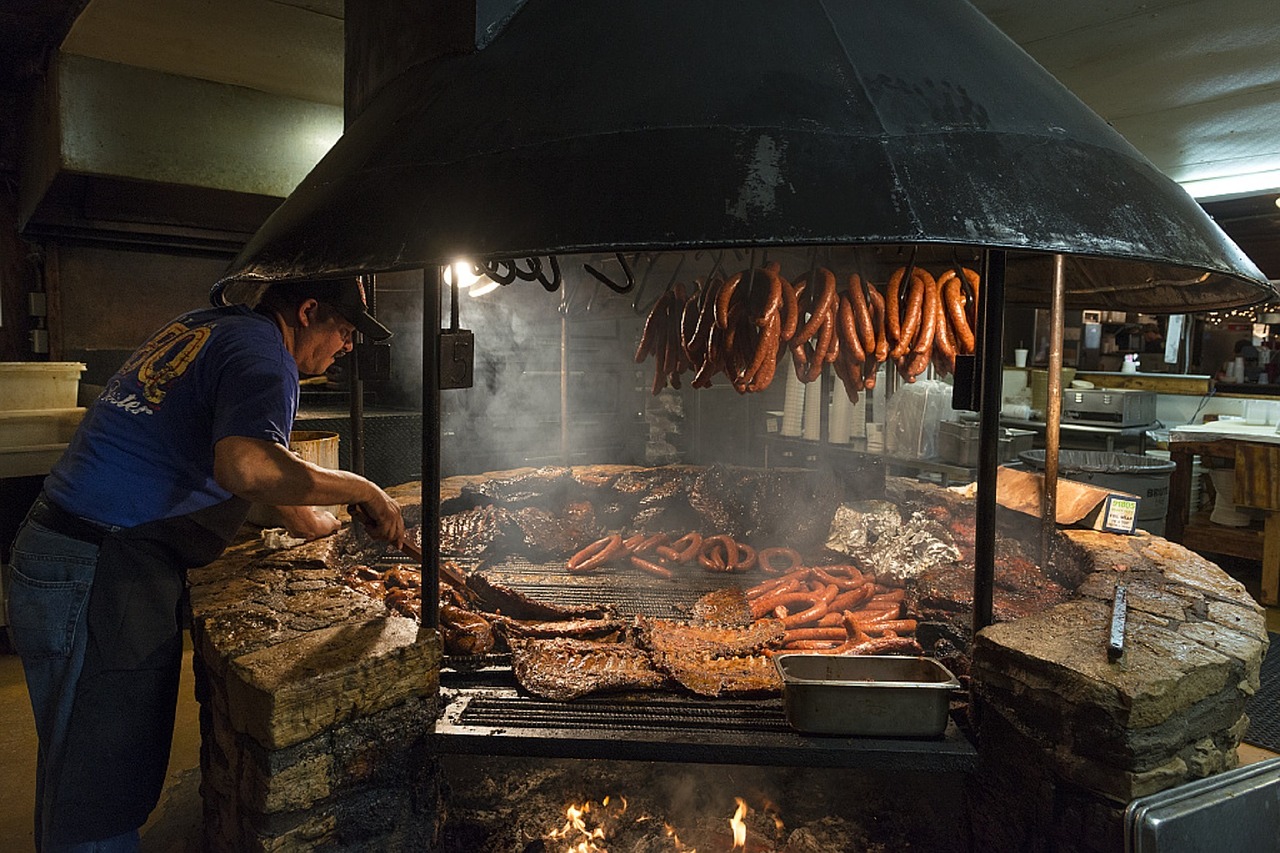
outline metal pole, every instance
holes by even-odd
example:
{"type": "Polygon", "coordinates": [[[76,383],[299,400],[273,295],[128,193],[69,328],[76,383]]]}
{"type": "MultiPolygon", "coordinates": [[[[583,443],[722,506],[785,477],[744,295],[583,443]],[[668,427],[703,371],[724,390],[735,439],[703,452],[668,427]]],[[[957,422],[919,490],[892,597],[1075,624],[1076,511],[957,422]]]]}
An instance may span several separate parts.
{"type": "Polygon", "coordinates": [[[566,466],[570,465],[570,459],[568,425],[569,421],[568,368],[568,328],[567,303],[563,291],[567,291],[567,285],[562,286],[560,356],[560,449],[561,463],[566,466]]]}
{"type": "MultiPolygon", "coordinates": [[[[363,336],[356,333],[357,345],[350,360],[350,390],[349,412],[352,443],[351,450],[351,471],[364,477],[365,469],[365,446],[363,381],[360,374],[359,363],[360,345],[363,341],[363,336]]],[[[370,309],[375,311],[375,277],[371,275],[363,277],[370,309]]]]}
{"type": "Polygon", "coordinates": [[[984,254],[979,325],[978,366],[980,428],[976,494],[974,600],[973,626],[975,634],[992,623],[995,556],[996,497],[999,459],[999,421],[1002,396],[1003,325],[1006,255],[1003,250],[986,250],[984,254]]]}
{"type": "Polygon", "coordinates": [[[422,519],[421,535],[423,556],[422,575],[422,603],[421,624],[424,629],[438,630],[439,597],[440,510],[439,489],[441,470],[440,444],[439,440],[442,417],[440,374],[440,333],[442,316],[443,266],[436,265],[433,273],[424,274],[424,287],[422,368],[423,386],[421,511],[422,519]]]}
{"type": "Polygon", "coordinates": [[[1040,562],[1042,567],[1047,567],[1051,561],[1056,523],[1056,511],[1060,445],[1060,425],[1062,402],[1062,390],[1061,375],[1064,339],[1065,275],[1065,255],[1055,254],[1053,264],[1052,298],[1050,320],[1050,339],[1046,409],[1044,490],[1042,500],[1040,543],[1040,562]]]}

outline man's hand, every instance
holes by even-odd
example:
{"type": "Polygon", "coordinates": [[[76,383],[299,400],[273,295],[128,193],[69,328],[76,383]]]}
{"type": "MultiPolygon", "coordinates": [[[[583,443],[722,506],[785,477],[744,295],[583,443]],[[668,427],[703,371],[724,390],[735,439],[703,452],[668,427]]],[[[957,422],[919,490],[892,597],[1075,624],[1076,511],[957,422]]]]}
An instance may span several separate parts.
{"type": "Polygon", "coordinates": [[[348,509],[353,519],[364,525],[371,537],[398,546],[405,537],[405,526],[400,506],[386,493],[379,489],[373,498],[349,505],[348,509]]]}
{"type": "Polygon", "coordinates": [[[341,524],[332,513],[307,506],[279,506],[274,508],[281,518],[285,527],[291,536],[305,539],[309,541],[328,536],[341,528],[341,524]]]}

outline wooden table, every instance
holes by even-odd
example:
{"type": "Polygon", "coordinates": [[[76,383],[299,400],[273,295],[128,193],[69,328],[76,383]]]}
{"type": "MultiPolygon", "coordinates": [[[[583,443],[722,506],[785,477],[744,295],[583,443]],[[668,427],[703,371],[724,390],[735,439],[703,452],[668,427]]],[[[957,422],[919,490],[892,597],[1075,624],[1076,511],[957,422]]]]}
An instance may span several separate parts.
{"type": "Polygon", "coordinates": [[[1261,602],[1270,605],[1280,604],[1280,437],[1275,426],[1257,426],[1221,421],[1213,423],[1170,429],[1169,454],[1176,467],[1171,476],[1164,537],[1196,550],[1262,560],[1261,602]],[[1262,510],[1266,515],[1261,527],[1235,528],[1211,523],[1207,512],[1189,515],[1192,461],[1194,455],[1232,460],[1235,469],[1233,502],[1237,505],[1262,510]]]}

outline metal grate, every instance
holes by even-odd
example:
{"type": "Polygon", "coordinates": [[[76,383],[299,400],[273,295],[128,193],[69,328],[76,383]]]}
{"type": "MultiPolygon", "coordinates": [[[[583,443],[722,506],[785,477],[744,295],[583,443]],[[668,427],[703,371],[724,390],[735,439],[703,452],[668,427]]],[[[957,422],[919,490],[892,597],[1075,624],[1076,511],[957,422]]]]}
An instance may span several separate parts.
{"type": "Polygon", "coordinates": [[[648,699],[628,702],[586,699],[573,702],[558,702],[528,698],[476,695],[467,703],[457,721],[463,725],[514,728],[545,728],[552,725],[570,728],[594,728],[621,731],[655,731],[695,733],[717,731],[778,733],[791,731],[784,718],[781,701],[776,699],[749,702],[717,701],[714,705],[680,698],[648,699]]]}
{"type": "Polygon", "coordinates": [[[795,732],[786,721],[781,700],[703,700],[666,694],[584,698],[565,703],[527,697],[510,688],[478,687],[442,691],[445,707],[430,736],[431,748],[440,753],[772,766],[847,767],[898,772],[969,772],[976,764],[976,751],[952,721],[940,739],[811,737],[795,732]]]}
{"type": "MultiPolygon", "coordinates": [[[[508,656],[491,655],[473,658],[446,658],[441,673],[442,713],[428,739],[438,753],[593,759],[611,759],[775,766],[855,767],[896,771],[967,772],[973,768],[977,752],[953,722],[943,736],[933,740],[808,737],[789,727],[781,698],[711,700],[668,693],[635,693],[585,697],[566,703],[529,696],[516,688],[508,656]]],[[[685,618],[700,597],[722,587],[752,584],[745,576],[709,573],[692,566],[673,579],[660,579],[627,566],[588,575],[570,575],[561,561],[550,564],[510,558],[483,569],[486,578],[542,602],[564,605],[608,605],[623,617],[685,618]]]]}

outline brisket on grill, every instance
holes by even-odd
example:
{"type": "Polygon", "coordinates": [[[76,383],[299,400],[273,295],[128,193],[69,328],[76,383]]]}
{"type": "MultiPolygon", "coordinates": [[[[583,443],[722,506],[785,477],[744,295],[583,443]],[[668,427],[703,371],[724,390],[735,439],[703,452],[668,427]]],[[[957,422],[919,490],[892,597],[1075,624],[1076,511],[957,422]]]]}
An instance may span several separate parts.
{"type": "Polygon", "coordinates": [[[512,526],[516,532],[514,541],[500,543],[512,551],[534,560],[548,558],[566,558],[600,537],[591,505],[584,502],[569,505],[564,512],[558,514],[536,507],[528,506],[511,513],[512,526]]]}
{"type": "MultiPolygon", "coordinates": [[[[933,567],[917,576],[913,585],[908,588],[905,608],[919,620],[918,637],[927,649],[940,637],[962,648],[969,648],[972,631],[973,585],[973,563],[952,563],[933,567]]],[[[1071,599],[1070,591],[1049,577],[1026,553],[1021,543],[998,536],[996,546],[993,598],[993,618],[995,622],[1011,621],[1046,609],[1071,599]]]]}
{"type": "Polygon", "coordinates": [[[659,667],[685,688],[701,696],[714,698],[729,695],[777,694],[781,689],[781,679],[772,658],[764,654],[714,658],[706,655],[680,654],[661,655],[655,654],[655,660],[659,667]]]}
{"type": "Polygon", "coordinates": [[[700,626],[662,619],[647,619],[640,615],[637,619],[640,643],[660,657],[670,655],[691,655],[695,657],[720,658],[752,654],[781,645],[786,628],[780,620],[770,618],[759,620],[741,628],[700,626]]]}
{"type": "Polygon", "coordinates": [[[696,623],[718,625],[745,627],[752,622],[753,616],[744,591],[738,587],[724,587],[707,593],[697,600],[691,608],[691,614],[696,623]]]}
{"type": "Polygon", "coordinates": [[[790,547],[802,550],[819,545],[826,539],[833,513],[844,495],[839,482],[830,472],[795,469],[769,469],[735,468],[716,465],[702,470],[688,493],[688,502],[701,519],[701,528],[756,542],[783,543],[790,547]]]}
{"type": "Polygon", "coordinates": [[[440,524],[440,549],[442,554],[473,557],[483,557],[498,543],[511,535],[513,530],[518,530],[509,511],[502,507],[481,506],[451,514],[443,517],[440,524]]]}
{"type": "Polygon", "coordinates": [[[615,640],[627,625],[622,620],[609,618],[601,619],[575,619],[551,621],[519,620],[498,615],[493,623],[507,639],[532,638],[548,639],[553,638],[593,639],[600,640],[606,639],[615,640]]]}
{"type": "Polygon", "coordinates": [[[552,639],[524,639],[512,641],[512,666],[518,684],[528,692],[548,699],[568,700],[597,692],[660,688],[667,683],[666,676],[655,667],[645,652],[631,645],[556,638],[552,639]]]}
{"type": "Polygon", "coordinates": [[[546,621],[580,618],[603,618],[606,614],[604,608],[587,606],[572,607],[537,601],[510,587],[492,582],[481,572],[477,571],[467,576],[467,585],[478,597],[484,610],[513,618],[546,621]]]}
{"type": "Polygon", "coordinates": [[[558,507],[564,505],[569,498],[569,491],[575,485],[570,469],[556,466],[549,466],[519,472],[507,477],[486,479],[480,482],[466,484],[462,487],[461,496],[463,500],[470,500],[477,504],[494,503],[509,507],[516,507],[532,505],[558,507]]]}
{"type": "Polygon", "coordinates": [[[696,466],[682,465],[669,465],[651,468],[635,468],[622,473],[614,480],[613,490],[621,495],[628,496],[642,507],[649,507],[666,502],[685,500],[702,469],[696,466]]]}

